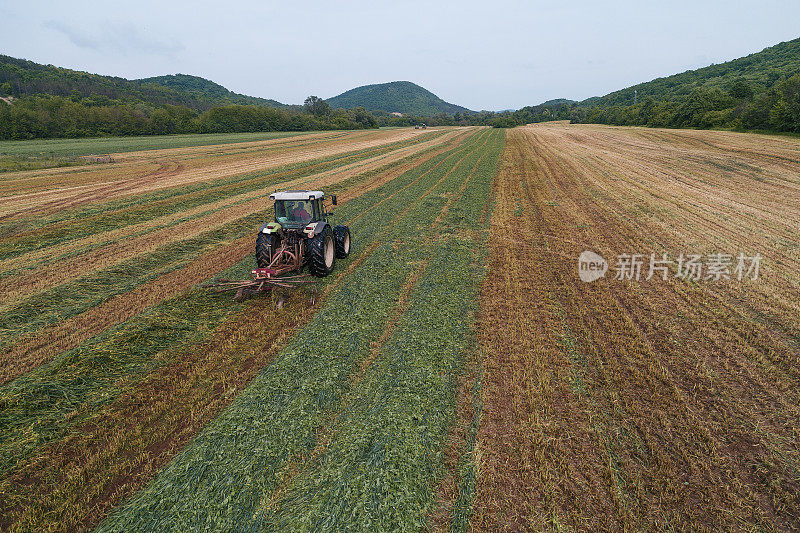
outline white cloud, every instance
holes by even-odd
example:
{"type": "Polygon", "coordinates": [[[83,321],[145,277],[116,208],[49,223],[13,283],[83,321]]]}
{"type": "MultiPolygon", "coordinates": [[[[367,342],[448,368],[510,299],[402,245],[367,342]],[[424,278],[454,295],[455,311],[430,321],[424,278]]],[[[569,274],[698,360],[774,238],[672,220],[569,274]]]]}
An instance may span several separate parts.
{"type": "Polygon", "coordinates": [[[184,50],[184,46],[173,39],[166,40],[152,37],[146,34],[146,30],[141,29],[130,22],[112,21],[107,21],[98,32],[74,26],[57,20],[49,20],[43,23],[44,27],[64,35],[75,47],[104,52],[110,51],[124,55],[134,54],[157,55],[166,55],[170,56],[184,50]]]}

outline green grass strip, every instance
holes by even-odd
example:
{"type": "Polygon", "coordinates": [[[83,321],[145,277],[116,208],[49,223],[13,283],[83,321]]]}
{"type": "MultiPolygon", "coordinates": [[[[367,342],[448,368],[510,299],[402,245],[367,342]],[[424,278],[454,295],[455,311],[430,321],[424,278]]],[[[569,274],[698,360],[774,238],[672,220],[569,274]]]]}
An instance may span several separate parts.
{"type": "Polygon", "coordinates": [[[471,316],[474,312],[475,280],[471,276],[472,243],[450,238],[432,249],[432,261],[410,298],[408,311],[401,317],[393,334],[367,372],[356,391],[349,392],[353,400],[337,425],[335,439],[318,465],[314,465],[298,479],[289,495],[267,511],[256,512],[257,529],[288,531],[390,531],[423,529],[434,502],[434,482],[442,473],[442,441],[451,422],[455,396],[453,384],[462,356],[472,347],[471,316]]]}
{"type": "MultiPolygon", "coordinates": [[[[409,299],[409,306],[390,338],[355,390],[349,392],[352,401],[338,422],[334,432],[335,437],[323,457],[295,481],[291,491],[278,503],[255,515],[258,529],[286,531],[390,531],[423,529],[434,504],[436,480],[442,475],[442,447],[454,413],[455,393],[453,386],[462,370],[465,357],[476,348],[473,327],[480,281],[484,274],[485,231],[478,237],[464,239],[459,230],[479,231],[478,222],[487,202],[502,143],[492,143],[462,196],[450,209],[444,221],[445,237],[430,247],[431,263],[409,299]]],[[[474,469],[464,463],[456,509],[469,509],[474,491],[474,469]]],[[[466,513],[462,512],[453,518],[463,520],[466,513]]]]}
{"type": "Polygon", "coordinates": [[[9,141],[0,141],[0,156],[40,157],[52,155],[63,156],[75,156],[130,152],[139,151],[229,144],[268,140],[322,132],[275,132],[212,134],[192,134],[149,136],[108,137],[85,139],[52,139],[9,141]]]}
{"type": "MultiPolygon", "coordinates": [[[[135,386],[135,378],[151,369],[154,359],[169,361],[168,349],[177,354],[182,346],[187,347],[193,342],[197,342],[242,304],[232,304],[229,295],[218,295],[195,289],[167,300],[132,319],[116,326],[63,354],[53,361],[0,388],[0,473],[14,468],[38,446],[57,438],[69,427],[81,421],[99,406],[116,398],[123,386],[135,386]],[[164,322],[177,324],[173,328],[163,326],[164,322]]],[[[354,234],[354,255],[375,240],[384,236],[385,230],[381,223],[418,198],[423,190],[434,182],[441,174],[433,173],[412,186],[415,180],[440,162],[470,149],[474,141],[432,159],[410,170],[364,198],[343,204],[336,215],[343,222],[363,213],[362,217],[351,226],[354,234]],[[379,201],[393,195],[392,199],[376,207],[379,201]]],[[[247,277],[252,266],[252,258],[248,257],[223,275],[227,277],[247,277]]],[[[323,286],[331,281],[331,277],[319,282],[323,286]]]]}
{"type": "MultiPolygon", "coordinates": [[[[286,465],[316,448],[318,431],[351,391],[351,376],[384,329],[409,272],[425,257],[433,257],[434,264],[425,271],[431,276],[414,293],[413,314],[402,317],[403,342],[394,334],[392,344],[402,356],[389,366],[393,377],[388,382],[372,370],[363,387],[395,387],[412,392],[426,390],[432,382],[440,389],[429,404],[409,408],[425,415],[435,430],[418,441],[426,445],[425,460],[414,464],[409,484],[439,469],[437,440],[452,415],[453,382],[436,376],[455,373],[463,346],[470,346],[470,316],[459,313],[473,304],[468,288],[476,286],[482,270],[471,261],[475,246],[463,239],[458,227],[447,227],[442,246],[430,244],[424,237],[435,238],[429,228],[451,196],[465,180],[485,151],[497,158],[503,133],[488,132],[477,135],[464,152],[435,168],[436,161],[430,160],[429,174],[415,186],[404,189],[391,182],[397,192],[371,214],[353,223],[355,243],[371,232],[382,243],[358,269],[344,278],[324,307],[235,401],[188,446],[152,484],[100,526],[101,531],[214,529],[258,529],[266,524],[262,503],[281,485],[286,465]],[[449,306],[447,339],[458,343],[446,349],[446,360],[430,357],[427,327],[437,322],[438,307],[420,306],[427,293],[435,295],[436,305],[449,306]],[[419,358],[430,366],[418,373],[405,366],[419,349],[419,358]],[[459,285],[451,297],[438,292],[441,283],[459,285]],[[394,224],[389,224],[392,213],[409,211],[394,224]],[[416,379],[413,386],[404,389],[403,378],[416,379]],[[467,156],[447,178],[461,156],[467,156]],[[488,147],[476,149],[491,136],[488,147]],[[434,187],[428,196],[421,192],[434,187]]],[[[449,209],[447,224],[470,223],[462,218],[480,212],[489,198],[466,195],[449,209]]],[[[385,419],[384,400],[372,409],[356,400],[360,410],[347,410],[364,428],[371,424],[392,426],[393,422],[385,419]]],[[[405,502],[415,509],[425,509],[425,498],[415,488],[412,497],[405,502]]],[[[336,493],[331,501],[351,506],[358,493],[336,493]]],[[[417,439],[415,429],[405,426],[392,435],[397,438],[417,439]]],[[[383,493],[394,488],[389,478],[379,478],[373,488],[383,493]]],[[[377,520],[367,524],[349,523],[348,527],[369,529],[377,520]]],[[[491,181],[493,174],[488,174],[479,181],[491,181]]],[[[397,511],[406,516],[409,506],[397,511]]]]}

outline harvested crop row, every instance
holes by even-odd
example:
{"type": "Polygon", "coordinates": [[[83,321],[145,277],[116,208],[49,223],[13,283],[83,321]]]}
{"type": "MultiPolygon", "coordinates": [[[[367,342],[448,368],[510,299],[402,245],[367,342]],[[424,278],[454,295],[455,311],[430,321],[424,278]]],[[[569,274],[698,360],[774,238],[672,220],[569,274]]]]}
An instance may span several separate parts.
{"type": "Polygon", "coordinates": [[[88,165],[81,168],[69,167],[7,173],[2,181],[3,196],[44,192],[50,189],[77,189],[106,184],[118,180],[123,180],[140,175],[148,169],[157,169],[160,162],[181,160],[189,166],[196,166],[189,161],[196,160],[201,164],[205,158],[257,153],[262,154],[273,152],[277,153],[302,147],[329,146],[334,143],[346,143],[358,139],[363,139],[365,132],[353,133],[345,134],[308,134],[300,138],[289,137],[251,143],[233,143],[225,145],[198,146],[180,149],[150,150],[117,154],[110,154],[115,163],[100,166],[88,165]]]}
{"type": "MultiPolygon", "coordinates": [[[[41,206],[32,205],[24,211],[17,208],[25,208],[27,203],[43,196],[53,199],[47,203],[47,210],[52,213],[59,208],[65,209],[75,202],[75,196],[85,195],[79,203],[83,203],[92,198],[101,199],[109,191],[120,193],[148,182],[191,172],[201,172],[211,165],[220,165],[224,161],[229,165],[235,162],[249,161],[257,157],[263,158],[275,152],[276,156],[285,155],[287,150],[300,150],[309,145],[320,144],[321,140],[313,142],[294,140],[288,147],[276,147],[257,154],[229,147],[222,151],[201,152],[194,156],[186,155],[180,159],[165,159],[156,152],[151,153],[149,158],[129,163],[105,165],[88,165],[58,170],[63,177],[48,175],[48,171],[44,170],[34,175],[36,181],[41,181],[45,189],[41,191],[25,192],[17,194],[7,191],[1,201],[12,209],[11,213],[0,216],[6,224],[22,219],[34,212],[42,214],[41,206]],[[56,187],[62,180],[67,187],[56,187]]],[[[22,189],[29,180],[18,174],[12,174],[0,182],[7,189],[22,189]]],[[[336,142],[326,141],[323,145],[328,146],[336,142]]]]}
{"type": "Polygon", "coordinates": [[[145,283],[183,267],[193,261],[199,255],[234,241],[246,235],[252,235],[253,230],[266,216],[265,212],[258,212],[194,237],[160,247],[150,253],[135,257],[108,268],[40,292],[6,308],[0,318],[0,348],[5,349],[17,340],[21,335],[32,334],[43,328],[80,314],[119,294],[128,292],[145,283]]]}
{"type": "MultiPolygon", "coordinates": [[[[187,191],[179,202],[173,196],[159,200],[148,198],[115,214],[105,214],[88,220],[67,225],[53,224],[43,232],[36,232],[28,238],[35,247],[47,243],[49,234],[59,242],[66,240],[63,244],[54,246],[8,258],[0,262],[5,271],[2,277],[8,277],[16,271],[22,271],[71,257],[82,251],[90,251],[105,242],[116,242],[125,236],[136,236],[201,216],[207,207],[214,211],[216,205],[222,202],[221,209],[233,198],[246,194],[263,194],[263,189],[276,180],[291,178],[298,175],[303,176],[321,167],[313,166],[298,172],[279,173],[266,178],[252,177],[243,184],[234,183],[206,191],[202,190],[195,192],[187,191]],[[87,232],[90,236],[69,240],[71,234],[77,237],[87,232]],[[111,231],[99,232],[103,227],[109,227],[111,231]],[[149,216],[170,212],[154,218],[149,216]]],[[[19,248],[21,244],[18,240],[13,243],[14,248],[19,248]]]]}
{"type": "MultiPolygon", "coordinates": [[[[706,235],[680,240],[692,230],[693,220],[673,219],[682,204],[693,205],[689,178],[676,176],[664,153],[683,153],[661,136],[661,157],[641,148],[638,130],[592,127],[549,126],[512,130],[496,190],[497,205],[492,223],[490,271],[482,291],[481,337],[483,366],[481,423],[474,455],[479,461],[473,527],[490,531],[558,527],[586,529],[790,529],[798,517],[797,432],[800,421],[795,352],[788,340],[737,311],[738,301],[720,298],[714,282],[692,284],[675,279],[634,282],[604,280],[590,284],[581,282],[574,268],[579,252],[590,248],[605,254],[691,251],[691,247],[717,239],[719,243],[738,244],[724,226],[705,226],[706,235]],[[670,176],[675,189],[661,188],[658,176],[670,176]],[[616,159],[616,148],[629,156],[626,164],[616,159]],[[598,137],[605,149],[594,151],[598,137]]],[[[771,228],[761,226],[754,241],[771,249],[780,220],[771,228]]],[[[746,194],[741,176],[717,187],[746,194]]],[[[786,288],[785,281],[771,277],[760,281],[772,291],[786,288]]],[[[724,291],[748,290],[728,284],[724,291]]],[[[763,203],[790,201],[767,197],[763,203]]],[[[742,222],[731,212],[732,224],[742,222]]]]}
{"type": "MultiPolygon", "coordinates": [[[[23,520],[33,520],[38,524],[43,517],[35,518],[38,513],[45,509],[49,509],[48,514],[55,512],[65,520],[73,518],[79,522],[96,517],[97,508],[81,504],[70,503],[70,498],[85,498],[90,499],[99,497],[104,509],[120,497],[139,485],[143,481],[138,477],[132,477],[130,467],[143,476],[151,476],[154,469],[170,456],[174,448],[164,449],[158,448],[157,452],[150,448],[152,456],[148,454],[138,455],[132,460],[121,460],[119,478],[108,471],[108,463],[98,459],[94,451],[89,456],[67,457],[72,465],[68,468],[62,463],[57,462],[65,459],[58,450],[65,449],[55,442],[52,446],[45,447],[36,454],[37,459],[32,459],[28,466],[24,467],[11,477],[4,484],[7,492],[13,489],[15,496],[13,500],[9,500],[9,508],[16,508],[15,516],[23,507],[29,511],[23,514],[28,517],[23,520]],[[12,480],[26,478],[35,474],[42,484],[57,490],[50,496],[30,500],[33,496],[26,487],[12,480]],[[83,484],[87,477],[98,485],[96,491],[86,491],[83,484]],[[69,484],[73,488],[65,492],[60,489],[66,481],[60,476],[68,472],[69,484]],[[114,491],[105,489],[110,486],[114,486],[120,489],[119,494],[114,491]],[[47,468],[54,461],[61,465],[47,468]],[[118,480],[127,479],[124,483],[118,480]],[[21,501],[27,502],[24,506],[21,501]],[[33,473],[41,473],[41,476],[33,473]],[[120,484],[116,486],[117,480],[120,484]]],[[[345,205],[341,206],[340,214],[346,217],[348,213],[361,213],[367,211],[371,212],[359,227],[358,223],[353,224],[354,230],[358,236],[358,246],[382,238],[379,221],[386,219],[388,213],[392,213],[399,205],[405,205],[409,200],[413,201],[414,197],[420,195],[417,189],[423,187],[429,181],[417,182],[418,176],[427,172],[432,168],[437,166],[441,160],[451,156],[443,154],[423,163],[419,167],[412,170],[388,183],[375,191],[375,198],[371,199],[363,196],[350,201],[345,205]],[[402,191],[403,197],[397,199],[395,203],[385,203],[379,208],[374,208],[378,198],[384,199],[396,195],[402,191]],[[407,183],[418,183],[414,187],[406,188],[407,183]]],[[[196,375],[203,378],[196,384],[193,379],[187,383],[185,394],[199,395],[196,402],[192,401],[188,404],[181,401],[182,395],[171,395],[168,390],[162,395],[157,391],[157,400],[153,399],[154,405],[171,406],[179,412],[187,408],[190,403],[198,418],[193,414],[190,419],[205,420],[217,409],[231,400],[232,396],[228,395],[211,403],[208,395],[204,396],[210,386],[214,390],[215,384],[209,384],[201,367],[197,369],[196,375]],[[173,402],[180,402],[179,406],[173,402]]],[[[136,449],[135,438],[150,439],[149,433],[145,432],[138,437],[131,436],[126,440],[127,432],[122,428],[113,433],[119,437],[112,438],[108,436],[111,429],[123,423],[125,428],[130,421],[137,419],[132,414],[123,422],[115,419],[113,413],[119,413],[119,407],[113,407],[107,412],[103,410],[93,422],[99,424],[99,433],[89,433],[97,437],[92,441],[108,443],[95,452],[105,457],[110,457],[120,453],[124,450],[136,449]],[[106,451],[105,446],[112,448],[106,451]]],[[[209,297],[201,295],[204,301],[181,304],[200,309],[217,307],[228,310],[231,306],[226,297],[209,297]]],[[[236,357],[236,353],[239,349],[239,345],[220,341],[219,352],[219,360],[213,358],[207,359],[205,364],[210,365],[236,357]]],[[[176,357],[180,360],[196,360],[194,353],[198,350],[203,351],[201,347],[186,347],[185,355],[168,355],[172,352],[159,352],[158,359],[166,357],[169,361],[176,357]]],[[[114,340],[110,339],[109,349],[115,354],[111,361],[107,363],[115,367],[130,366],[132,362],[126,362],[120,358],[125,350],[122,346],[112,349],[114,340]]],[[[137,398],[138,385],[134,383],[130,387],[126,387],[128,398],[137,398]]],[[[159,435],[166,435],[169,430],[157,424],[160,429],[154,428],[152,438],[157,439],[159,435]]],[[[69,433],[68,442],[75,442],[83,438],[79,435],[83,430],[69,433]]],[[[153,309],[167,316],[173,313],[162,304],[153,309]]],[[[246,270],[250,264],[250,259],[236,267],[240,271],[246,270]]],[[[209,369],[207,379],[214,380],[217,374],[209,369]]],[[[145,409],[142,415],[143,419],[142,424],[146,425],[148,420],[145,409]]],[[[258,366],[252,370],[248,370],[244,375],[251,375],[258,370],[258,366]]],[[[258,358],[259,364],[265,364],[268,359],[258,358]]],[[[125,337],[135,338],[134,332],[130,331],[125,337]]],[[[85,420],[86,411],[79,416],[79,420],[85,420]]],[[[269,328],[263,331],[265,338],[269,335],[269,328]]],[[[148,440],[147,448],[157,440],[148,440]]],[[[137,401],[137,405],[144,405],[149,402],[137,401]]],[[[469,147],[459,147],[457,151],[464,151],[469,147]]],[[[160,420],[157,416],[153,415],[152,421],[160,420]]],[[[173,345],[171,351],[181,348],[173,345]]],[[[88,376],[83,375],[82,380],[87,380],[88,376]]],[[[39,440],[47,436],[40,434],[39,440]]],[[[470,141],[470,145],[474,147],[474,141],[470,141]]],[[[77,423],[76,418],[69,423],[77,423]]],[[[149,375],[155,371],[158,375],[157,370],[151,370],[149,375]]],[[[57,431],[64,432],[63,427],[57,431]]],[[[145,387],[143,394],[149,389],[145,387]]],[[[242,315],[236,315],[240,320],[242,315]]],[[[157,376],[152,379],[158,380],[157,376]]]]}
{"type": "MultiPolygon", "coordinates": [[[[581,146],[568,146],[563,131],[540,128],[536,142],[545,153],[561,152],[559,159],[566,171],[582,176],[583,186],[621,217],[628,216],[652,242],[651,247],[677,253],[691,249],[696,253],[760,253],[763,257],[762,282],[744,285],[715,284],[707,288],[723,300],[737,300],[737,310],[752,320],[767,320],[775,334],[800,343],[800,323],[795,319],[800,313],[800,249],[796,244],[800,226],[796,218],[796,199],[800,194],[799,163],[792,163],[787,141],[776,144],[783,149],[744,149],[740,147],[747,135],[725,134],[722,139],[731,137],[739,143],[727,152],[712,134],[699,132],[688,134],[703,141],[698,147],[684,148],[672,146],[669,141],[674,135],[661,132],[662,144],[641,146],[628,138],[635,135],[620,135],[616,143],[601,135],[595,140],[595,130],[581,128],[581,146]]],[[[764,142],[761,136],[754,136],[755,147],[764,142]]]]}
{"type": "Polygon", "coordinates": [[[4,228],[4,237],[0,238],[0,249],[6,258],[11,258],[75,239],[136,224],[245,192],[262,189],[276,180],[306,176],[379,155],[416,143],[408,141],[383,146],[369,150],[352,152],[265,171],[261,171],[229,176],[210,176],[208,181],[181,187],[173,187],[124,199],[114,200],[85,206],[79,209],[64,210],[54,215],[30,218],[4,228]]]}
{"type": "Polygon", "coordinates": [[[218,272],[220,267],[225,268],[237,262],[252,249],[252,237],[248,235],[233,241],[223,241],[218,248],[202,254],[187,265],[142,284],[130,291],[118,294],[88,309],[84,312],[23,337],[2,352],[0,363],[0,384],[4,384],[49,361],[55,356],[73,348],[84,341],[119,323],[123,322],[140,313],[147,308],[188,288],[218,272]]]}
{"type": "Polygon", "coordinates": [[[300,143],[304,144],[325,142],[350,138],[363,138],[365,134],[374,133],[370,131],[326,131],[324,132],[302,132],[303,139],[293,139],[289,137],[281,137],[264,140],[244,140],[236,142],[197,144],[190,146],[185,146],[162,148],[145,148],[140,150],[120,152],[112,152],[116,160],[126,161],[134,159],[150,159],[155,155],[159,157],[183,159],[193,157],[201,157],[207,154],[223,153],[227,151],[257,151],[270,150],[289,145],[293,146],[300,143]]]}
{"type": "MultiPolygon", "coordinates": [[[[0,383],[8,381],[50,359],[55,355],[75,346],[80,342],[162,300],[207,277],[207,268],[225,268],[252,247],[252,237],[239,237],[237,241],[231,242],[225,238],[217,244],[213,244],[203,256],[174,271],[161,275],[129,292],[120,293],[96,307],[90,307],[102,294],[73,290],[67,293],[70,307],[63,310],[60,298],[47,293],[32,302],[26,302],[26,308],[16,308],[17,314],[23,313],[24,309],[33,308],[38,310],[40,322],[46,319],[48,307],[59,317],[58,323],[22,337],[2,353],[0,383]],[[83,307],[90,306],[85,313],[75,314],[81,310],[76,305],[76,297],[90,298],[83,307]],[[228,250],[237,250],[232,256],[228,250]],[[75,316],[64,320],[70,314],[75,316]]],[[[403,171],[423,163],[442,151],[436,150],[398,166],[391,171],[372,176],[373,172],[355,176],[328,190],[335,193],[340,187],[344,192],[358,187],[355,191],[342,196],[342,202],[362,194],[396,177],[403,171]]],[[[252,223],[251,216],[227,225],[228,229],[236,235],[249,234],[252,223]]],[[[110,271],[110,276],[105,276],[111,290],[123,283],[130,285],[131,279],[119,275],[118,268],[110,271]]],[[[96,276],[92,280],[79,283],[78,287],[85,285],[96,286],[96,276]]],[[[213,231],[206,234],[206,238],[220,239],[213,231]]],[[[179,245],[181,253],[186,253],[185,242],[179,245]]],[[[148,276],[151,269],[137,268],[148,276]]],[[[133,266],[140,264],[134,261],[133,266]]]]}
{"type": "Polygon", "coordinates": [[[404,305],[401,316],[382,344],[374,345],[338,409],[339,413],[318,441],[318,447],[281,493],[270,495],[255,517],[258,527],[291,530],[343,529],[357,524],[366,529],[394,530],[423,528],[434,503],[434,488],[442,473],[442,449],[446,431],[451,422],[455,396],[454,386],[474,340],[473,321],[474,303],[483,269],[475,266],[482,256],[481,246],[485,233],[481,232],[480,215],[490,201],[489,191],[503,139],[502,134],[494,133],[487,146],[462,163],[453,175],[461,177],[460,195],[452,194],[457,182],[437,190],[424,202],[440,211],[428,231],[436,237],[433,242],[419,243],[419,254],[429,262],[404,305]],[[378,489],[385,485],[395,488],[389,494],[378,489]]]}
{"type": "MultiPolygon", "coordinates": [[[[430,226],[447,200],[442,194],[457,187],[466,176],[452,173],[447,181],[439,180],[457,161],[437,166],[432,159],[423,179],[408,187],[393,182],[387,191],[377,190],[372,201],[383,196],[389,199],[368,216],[353,222],[354,234],[379,237],[381,243],[367,260],[332,293],[326,305],[234,402],[220,417],[210,424],[146,491],[105,526],[110,528],[136,523],[141,527],[202,527],[205,522],[224,528],[226,524],[250,522],[263,494],[267,495],[281,484],[280,474],[291,460],[315,449],[317,431],[347,392],[352,374],[369,355],[371,343],[380,338],[397,302],[408,273],[406,268],[417,260],[415,239],[408,238],[430,226]],[[195,505],[202,498],[224,493],[231,496],[231,504],[224,510],[195,505]],[[410,207],[408,213],[393,226],[375,226],[380,217],[410,207]],[[149,499],[164,481],[171,485],[169,500],[161,503],[149,499]],[[201,464],[205,472],[202,487],[193,484],[201,464]],[[419,194],[438,183],[437,190],[419,202],[419,194]],[[209,471],[206,458],[209,453],[220,457],[209,471]],[[235,476],[224,475],[223,471],[236,472],[235,476]],[[195,494],[188,500],[183,494],[195,494]]],[[[360,212],[356,205],[366,199],[362,197],[348,204],[351,213],[360,212]]]]}
{"type": "MultiPolygon", "coordinates": [[[[428,257],[417,262],[411,266],[412,270],[400,291],[398,303],[380,338],[370,343],[370,353],[359,364],[358,371],[350,376],[350,387],[356,390],[366,371],[380,354],[381,350],[390,337],[397,323],[407,311],[410,293],[417,285],[421,276],[426,270],[430,262],[430,251],[426,245],[423,253],[421,248],[417,253],[428,257]]],[[[326,449],[329,441],[335,433],[333,428],[338,426],[341,415],[348,408],[354,394],[347,394],[337,409],[331,414],[318,432],[317,439],[319,443],[308,457],[302,457],[299,462],[290,462],[279,476],[283,481],[282,487],[275,490],[265,505],[269,508],[275,505],[277,499],[282,498],[293,480],[307,465],[312,464],[326,449]]],[[[411,205],[398,213],[386,225],[391,228],[400,221],[416,203],[432,194],[450,175],[465,175],[463,166],[468,158],[473,159],[478,156],[478,162],[463,182],[459,191],[463,193],[464,189],[474,175],[480,162],[486,155],[484,148],[489,139],[486,135],[482,143],[476,148],[465,154],[438,180],[434,183],[411,205]]],[[[440,214],[427,231],[432,233],[437,229],[448,209],[457,199],[463,199],[463,196],[456,196],[446,192],[440,196],[449,197],[440,214]]],[[[433,167],[407,186],[413,185],[438,167],[433,167]]],[[[498,143],[498,135],[493,140],[498,143]]]]}
{"type": "MultiPolygon", "coordinates": [[[[191,184],[221,175],[241,174],[259,169],[279,167],[331,156],[347,152],[367,150],[385,145],[404,141],[420,136],[406,130],[394,130],[393,135],[377,134],[367,139],[350,142],[332,141],[329,146],[314,148],[301,146],[283,153],[249,157],[243,161],[239,156],[232,156],[230,161],[216,161],[194,168],[186,168],[179,162],[160,162],[157,168],[143,169],[145,173],[122,179],[112,179],[106,174],[97,175],[98,182],[78,187],[63,187],[59,189],[25,193],[24,188],[11,191],[3,191],[4,196],[0,198],[0,215],[7,217],[18,213],[45,212],[78,206],[90,202],[140,194],[164,188],[191,184]]],[[[112,172],[121,173],[126,171],[114,168],[112,172]]],[[[25,185],[16,180],[15,186],[25,185]]]]}
{"type": "MultiPolygon", "coordinates": [[[[191,238],[225,224],[264,210],[266,203],[263,189],[236,195],[214,203],[195,208],[196,216],[191,212],[182,213],[184,220],[173,225],[159,225],[158,229],[144,234],[137,224],[111,233],[115,235],[99,234],[109,244],[91,248],[87,253],[73,255],[45,265],[38,265],[35,271],[25,274],[0,278],[0,291],[6,296],[0,310],[17,299],[100,269],[106,268],[171,242],[191,238]],[[119,239],[124,239],[124,246],[120,245],[119,239]]],[[[358,175],[373,171],[393,171],[394,166],[415,155],[432,157],[435,151],[428,154],[420,154],[436,147],[444,151],[452,139],[448,136],[401,149],[309,177],[271,184],[276,189],[291,189],[300,187],[327,188],[358,175]]],[[[64,246],[48,248],[49,254],[53,256],[59,253],[53,248],[74,248],[77,243],[70,243],[64,246]]],[[[85,247],[89,239],[82,239],[80,244],[85,247]]]]}
{"type": "MultiPolygon", "coordinates": [[[[235,311],[204,343],[188,345],[165,364],[150,371],[133,387],[129,387],[115,400],[66,433],[60,440],[40,449],[22,467],[1,483],[9,498],[2,507],[9,522],[1,525],[38,527],[53,520],[50,516],[56,515],[59,529],[68,530],[91,528],[118,502],[143,485],[204,426],[227,405],[272,358],[289,337],[311,317],[325,297],[312,307],[306,294],[294,294],[281,310],[275,310],[272,298],[263,298],[242,310],[235,311]],[[35,479],[36,492],[31,492],[28,483],[35,479]]],[[[352,265],[357,265],[371,252],[368,248],[352,265]]]]}

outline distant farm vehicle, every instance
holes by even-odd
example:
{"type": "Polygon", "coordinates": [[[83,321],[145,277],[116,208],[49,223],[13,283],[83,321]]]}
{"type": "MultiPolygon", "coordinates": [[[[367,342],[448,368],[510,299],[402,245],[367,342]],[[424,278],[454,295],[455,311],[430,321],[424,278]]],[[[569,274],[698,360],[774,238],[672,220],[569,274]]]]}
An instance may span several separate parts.
{"type": "MultiPolygon", "coordinates": [[[[252,280],[219,280],[207,286],[218,291],[237,290],[237,300],[274,287],[294,287],[304,283],[313,283],[307,274],[285,275],[294,272],[298,272],[307,265],[312,276],[325,277],[333,271],[336,259],[346,258],[350,254],[351,238],[349,227],[345,225],[332,226],[330,220],[332,213],[325,211],[325,194],[321,191],[291,190],[272,193],[269,198],[274,201],[275,220],[261,226],[256,238],[255,249],[256,268],[251,272],[252,280]]],[[[337,205],[337,197],[330,196],[332,205],[337,205]]]]}

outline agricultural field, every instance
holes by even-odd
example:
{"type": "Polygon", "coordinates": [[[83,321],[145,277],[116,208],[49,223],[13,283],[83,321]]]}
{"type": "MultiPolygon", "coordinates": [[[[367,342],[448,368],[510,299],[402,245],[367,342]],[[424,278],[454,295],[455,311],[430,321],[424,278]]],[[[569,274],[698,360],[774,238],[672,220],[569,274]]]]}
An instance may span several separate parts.
{"type": "MultiPolygon", "coordinates": [[[[393,129],[162,141],[163,145],[118,144],[108,161],[0,173],[0,528],[11,530],[183,531],[200,529],[297,531],[701,529],[791,530],[800,527],[800,276],[800,139],[728,133],[548,123],[505,130],[483,128],[393,129]],[[237,302],[200,286],[213,278],[246,278],[253,267],[254,230],[274,216],[267,195],[276,190],[303,188],[338,194],[336,221],[351,226],[354,251],[312,289],[297,289],[278,307],[275,293],[237,302]],[[614,259],[621,254],[761,254],[758,279],[679,279],[671,267],[651,280],[614,279],[614,259]],[[587,284],[579,277],[578,256],[587,249],[611,260],[607,276],[587,284]]],[[[71,141],[70,149],[88,158],[102,151],[84,141],[71,141]]]]}
{"type": "Polygon", "coordinates": [[[82,165],[89,163],[100,163],[113,162],[112,154],[136,151],[238,143],[265,140],[298,135],[305,135],[310,132],[261,132],[255,133],[193,134],[119,137],[110,137],[91,139],[42,139],[22,141],[0,141],[0,172],[82,165]]]}
{"type": "MultiPolygon", "coordinates": [[[[601,530],[796,530],[800,525],[800,159],[800,140],[738,133],[550,124],[511,129],[495,186],[488,272],[481,290],[479,392],[464,397],[480,409],[480,420],[469,457],[477,471],[473,524],[480,530],[558,529],[601,530]],[[681,254],[763,255],[758,279],[736,279],[734,258],[730,280],[678,279],[674,268],[645,280],[651,253],[676,259],[681,254]],[[588,249],[611,261],[610,271],[604,279],[585,284],[578,275],[577,257],[588,249]],[[614,279],[614,259],[622,254],[647,254],[641,279],[614,279]]],[[[474,408],[464,408],[463,424],[472,423],[474,408]]]]}

